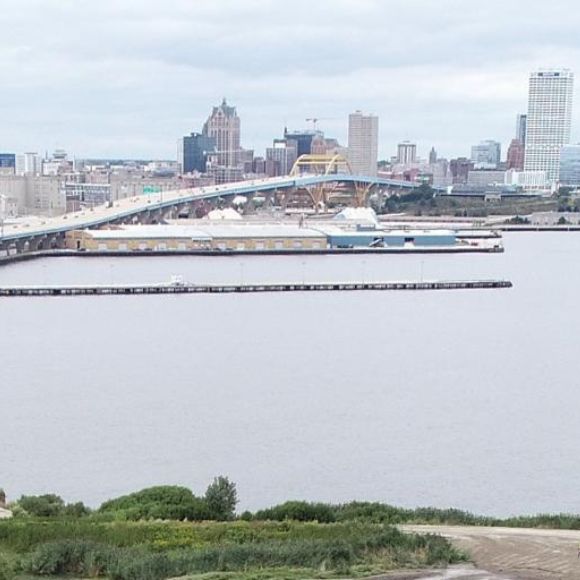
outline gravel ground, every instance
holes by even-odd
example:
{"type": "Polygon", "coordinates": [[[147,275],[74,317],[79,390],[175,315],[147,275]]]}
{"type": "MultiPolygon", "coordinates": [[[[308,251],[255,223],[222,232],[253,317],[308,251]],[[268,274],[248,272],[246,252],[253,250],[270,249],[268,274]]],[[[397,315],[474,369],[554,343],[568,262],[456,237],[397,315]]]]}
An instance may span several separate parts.
{"type": "MultiPolygon", "coordinates": [[[[458,547],[470,555],[476,568],[464,567],[455,567],[439,572],[426,572],[408,579],[421,580],[465,579],[483,580],[580,580],[580,560],[577,555],[580,548],[580,531],[572,530],[555,530],[465,526],[400,526],[403,531],[439,534],[448,538],[458,547]]],[[[391,580],[399,580],[395,575],[391,580]]],[[[404,580],[405,576],[400,576],[400,580],[404,580]]]]}

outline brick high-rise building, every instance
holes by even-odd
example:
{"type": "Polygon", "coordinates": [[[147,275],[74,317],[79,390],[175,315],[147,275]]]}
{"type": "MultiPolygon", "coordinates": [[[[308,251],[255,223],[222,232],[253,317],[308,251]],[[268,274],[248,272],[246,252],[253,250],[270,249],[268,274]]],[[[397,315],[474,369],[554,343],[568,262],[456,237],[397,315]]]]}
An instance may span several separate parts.
{"type": "Polygon", "coordinates": [[[507,152],[507,169],[514,169],[520,171],[522,171],[524,167],[524,151],[525,153],[524,144],[518,139],[513,139],[511,142],[507,152]]]}
{"type": "Polygon", "coordinates": [[[452,180],[453,184],[463,184],[467,183],[469,174],[471,170],[473,170],[474,166],[473,162],[467,158],[463,157],[459,158],[450,160],[449,165],[449,170],[452,176],[452,180]]]}
{"type": "Polygon", "coordinates": [[[210,116],[204,125],[203,130],[203,134],[208,137],[214,139],[216,148],[216,162],[218,166],[231,168],[236,167],[240,164],[240,119],[237,114],[235,107],[229,106],[224,98],[220,106],[214,107],[210,116]]]}

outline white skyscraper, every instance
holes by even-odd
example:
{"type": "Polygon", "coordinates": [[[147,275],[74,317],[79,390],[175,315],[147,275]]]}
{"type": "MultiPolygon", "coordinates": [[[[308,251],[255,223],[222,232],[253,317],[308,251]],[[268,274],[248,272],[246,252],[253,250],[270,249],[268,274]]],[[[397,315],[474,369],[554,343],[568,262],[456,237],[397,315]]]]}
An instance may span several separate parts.
{"type": "Polygon", "coordinates": [[[361,111],[357,111],[349,115],[348,150],[349,161],[354,174],[360,175],[375,176],[377,172],[378,140],[378,117],[374,115],[364,115],[361,111]]]}
{"type": "Polygon", "coordinates": [[[399,164],[408,165],[416,163],[417,159],[417,148],[416,144],[409,141],[404,141],[399,143],[397,147],[397,161],[399,164]]]}
{"type": "Polygon", "coordinates": [[[16,155],[16,164],[15,173],[18,175],[38,175],[42,173],[42,160],[38,153],[25,153],[16,155]]]}
{"type": "Polygon", "coordinates": [[[560,153],[563,146],[569,143],[571,130],[573,83],[573,73],[567,69],[551,69],[534,72],[530,75],[525,150],[525,171],[545,171],[549,182],[556,182],[559,177],[560,153]]]}

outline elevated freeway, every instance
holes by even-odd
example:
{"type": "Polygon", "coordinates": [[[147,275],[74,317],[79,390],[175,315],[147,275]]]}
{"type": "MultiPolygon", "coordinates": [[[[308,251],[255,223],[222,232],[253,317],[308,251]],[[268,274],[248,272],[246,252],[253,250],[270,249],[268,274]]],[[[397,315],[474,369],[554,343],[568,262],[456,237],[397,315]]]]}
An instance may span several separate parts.
{"type": "Polygon", "coordinates": [[[4,224],[0,231],[0,257],[10,254],[59,248],[64,248],[65,232],[81,229],[91,229],[113,224],[134,223],[158,223],[169,215],[173,215],[185,210],[202,201],[239,196],[252,196],[274,192],[305,189],[322,185],[326,183],[335,183],[363,187],[368,191],[374,188],[391,191],[396,190],[413,190],[419,186],[414,183],[381,178],[338,174],[314,175],[305,174],[298,176],[285,176],[211,186],[160,192],[132,197],[57,217],[44,219],[34,218],[14,224],[4,224]]]}

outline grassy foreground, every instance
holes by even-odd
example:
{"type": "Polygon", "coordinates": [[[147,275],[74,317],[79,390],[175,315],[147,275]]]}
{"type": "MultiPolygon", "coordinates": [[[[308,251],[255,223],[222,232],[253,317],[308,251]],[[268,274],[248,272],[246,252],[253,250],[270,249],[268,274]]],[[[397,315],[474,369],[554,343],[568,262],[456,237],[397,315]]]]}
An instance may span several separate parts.
{"type": "MultiPolygon", "coordinates": [[[[332,504],[292,501],[254,512],[236,513],[237,493],[235,483],[220,475],[212,481],[203,495],[196,495],[188,488],[177,486],[156,486],[108,500],[95,510],[81,503],[67,504],[58,495],[23,496],[8,505],[15,518],[0,521],[0,580],[33,580],[39,577],[106,578],[113,580],[163,580],[173,578],[209,580],[242,580],[363,577],[393,570],[444,566],[466,559],[446,539],[431,535],[403,534],[394,525],[406,523],[449,524],[580,529],[580,515],[538,516],[504,519],[477,516],[460,510],[427,508],[405,509],[381,503],[359,502],[332,504]]],[[[6,504],[6,496],[0,489],[0,505],[6,504]]]]}
{"type": "Polygon", "coordinates": [[[216,580],[220,578],[314,578],[357,577],[394,569],[413,567],[440,566],[462,560],[463,556],[441,537],[406,535],[387,525],[370,523],[266,522],[160,522],[100,521],[90,517],[79,519],[18,519],[0,522],[0,568],[0,580],[10,579],[16,576],[66,576],[80,578],[107,577],[116,580],[154,580],[185,576],[216,580]]]}

